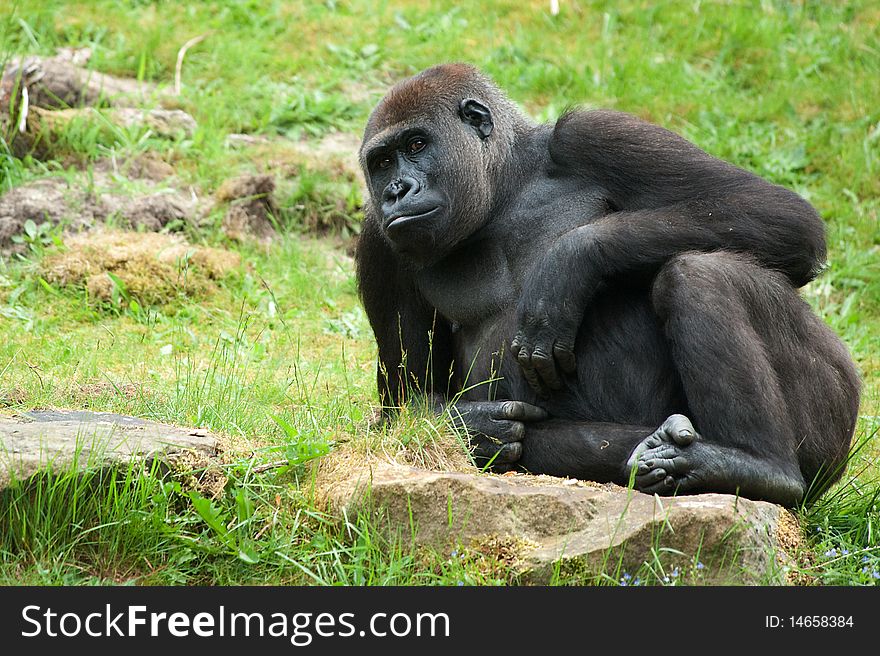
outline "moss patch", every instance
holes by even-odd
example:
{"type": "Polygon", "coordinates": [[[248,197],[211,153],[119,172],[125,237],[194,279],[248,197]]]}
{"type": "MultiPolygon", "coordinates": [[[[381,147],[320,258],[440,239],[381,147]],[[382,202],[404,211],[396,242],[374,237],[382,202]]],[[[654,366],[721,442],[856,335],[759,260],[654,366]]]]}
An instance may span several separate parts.
{"type": "Polygon", "coordinates": [[[192,245],[177,236],[161,234],[108,231],[70,237],[65,242],[65,250],[47,255],[42,264],[42,274],[50,283],[65,287],[80,286],[86,289],[91,299],[102,302],[111,301],[115,294],[124,293],[142,303],[153,305],[165,304],[181,296],[194,298],[216,290],[216,283],[240,267],[241,261],[238,254],[225,250],[192,245]]]}

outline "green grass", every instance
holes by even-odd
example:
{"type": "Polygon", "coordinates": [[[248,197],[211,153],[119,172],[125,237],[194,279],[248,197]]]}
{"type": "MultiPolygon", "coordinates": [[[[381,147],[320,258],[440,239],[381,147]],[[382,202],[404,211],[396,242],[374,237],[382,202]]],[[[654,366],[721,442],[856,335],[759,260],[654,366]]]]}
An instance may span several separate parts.
{"type": "MultiPolygon", "coordinates": [[[[144,130],[120,130],[101,121],[77,122],[59,134],[53,159],[20,158],[0,139],[0,190],[51,174],[82,180],[72,173],[111,156],[121,162],[154,151],[188,183],[210,196],[228,176],[251,171],[284,171],[277,195],[285,234],[268,248],[232,243],[221,234],[216,211],[200,228],[186,228],[191,241],[237,249],[247,264],[212,296],[136,310],[95,308],[82,290],[56,288],[40,279],[39,263],[52,238],[32,238],[27,257],[0,261],[0,400],[9,411],[46,406],[108,410],[216,430],[242,450],[221,466],[228,483],[219,497],[209,502],[190,474],[137,471],[43,478],[4,493],[0,505],[0,583],[138,583],[505,583],[512,579],[506,564],[481,553],[451,556],[382,541],[361,517],[340,524],[322,515],[307,501],[304,461],[340,441],[363,435],[375,402],[373,339],[356,297],[352,266],[340,237],[302,237],[305,228],[358,229],[359,183],[333,171],[296,164],[282,143],[229,148],[225,136],[243,132],[274,139],[317,139],[333,131],[357,132],[389,84],[436,62],[465,59],[487,71],[531,116],[551,120],[572,104],[615,107],[667,126],[714,154],[798,191],[818,207],[828,227],[829,267],[805,292],[806,299],[849,346],[863,374],[865,393],[857,437],[865,445],[855,453],[844,481],[802,516],[807,545],[796,566],[803,582],[871,584],[880,573],[877,431],[880,413],[880,15],[876,2],[563,2],[560,16],[549,16],[547,2],[484,2],[480,8],[449,1],[376,3],[361,0],[293,3],[234,0],[192,3],[129,1],[0,0],[0,61],[19,53],[53,54],[56,47],[91,47],[93,69],[172,85],[178,49],[194,35],[207,37],[188,51],[182,70],[182,95],[173,101],[199,122],[193,138],[162,139],[144,130]],[[255,473],[255,467],[280,460],[289,466],[255,473]]],[[[425,422],[413,422],[404,432],[417,442],[425,422]]],[[[669,572],[660,571],[639,580],[663,584],[669,572]]],[[[619,583],[623,573],[614,572],[594,583],[619,583]]]]}

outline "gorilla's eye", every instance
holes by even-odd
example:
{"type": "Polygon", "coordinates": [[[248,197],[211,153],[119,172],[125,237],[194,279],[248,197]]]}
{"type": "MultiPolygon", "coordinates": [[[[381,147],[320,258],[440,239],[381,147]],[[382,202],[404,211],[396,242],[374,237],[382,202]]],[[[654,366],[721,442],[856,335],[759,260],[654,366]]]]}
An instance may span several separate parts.
{"type": "Polygon", "coordinates": [[[391,157],[383,157],[377,161],[377,165],[379,169],[388,169],[391,165],[391,157]]]}
{"type": "Polygon", "coordinates": [[[408,150],[409,154],[415,154],[423,150],[427,144],[425,140],[420,138],[416,138],[409,142],[408,146],[408,150]]]}

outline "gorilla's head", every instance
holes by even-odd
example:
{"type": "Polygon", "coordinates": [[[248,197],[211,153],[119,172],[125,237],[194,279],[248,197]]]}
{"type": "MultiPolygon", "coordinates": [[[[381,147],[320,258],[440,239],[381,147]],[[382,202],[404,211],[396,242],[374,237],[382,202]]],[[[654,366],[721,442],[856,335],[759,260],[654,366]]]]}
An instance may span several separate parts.
{"type": "Polygon", "coordinates": [[[447,64],[433,67],[394,86],[373,111],[367,124],[360,152],[360,159],[370,194],[370,208],[394,250],[415,265],[427,265],[438,260],[489,220],[519,131],[527,124],[525,118],[494,84],[472,67],[464,64],[447,64]]]}

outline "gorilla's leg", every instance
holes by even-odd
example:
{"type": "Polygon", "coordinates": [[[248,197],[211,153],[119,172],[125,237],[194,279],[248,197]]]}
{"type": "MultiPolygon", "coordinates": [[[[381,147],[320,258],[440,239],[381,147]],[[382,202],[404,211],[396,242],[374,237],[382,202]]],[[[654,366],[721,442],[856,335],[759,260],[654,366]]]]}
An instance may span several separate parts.
{"type": "Polygon", "coordinates": [[[792,469],[790,474],[767,461],[736,448],[710,443],[699,435],[687,417],[679,414],[670,416],[658,429],[642,426],[563,420],[544,421],[529,427],[527,436],[522,443],[522,455],[517,465],[528,471],[627,485],[633,476],[635,488],[646,493],[666,495],[679,493],[726,492],[793,506],[799,503],[805,491],[803,478],[797,469],[792,469]]]}
{"type": "Polygon", "coordinates": [[[806,490],[803,476],[795,464],[753,455],[744,449],[708,442],[697,434],[689,419],[683,415],[673,415],[656,431],[638,445],[627,461],[627,470],[635,469],[635,488],[646,493],[666,494],[694,492],[724,492],[770,501],[791,507],[799,504],[806,490]],[[687,439],[676,438],[682,433],[688,433],[687,439]]]}
{"type": "Polygon", "coordinates": [[[650,435],[655,431],[655,427],[597,422],[588,422],[563,419],[550,419],[529,426],[522,442],[521,457],[516,465],[529,472],[601,482],[613,482],[623,485],[628,485],[630,474],[624,467],[631,453],[650,435]]]}
{"type": "Polygon", "coordinates": [[[628,464],[636,467],[637,487],[647,492],[664,493],[710,491],[729,492],[789,505],[800,503],[808,487],[819,479],[823,487],[840,477],[855,425],[858,406],[858,379],[844,347],[780,275],[761,268],[742,257],[727,253],[681,255],[670,261],[656,277],[653,289],[653,305],[663,324],[686,395],[690,416],[700,435],[681,417],[673,417],[635,449],[628,464]],[[675,439],[682,430],[694,433],[691,438],[675,439]]]}

